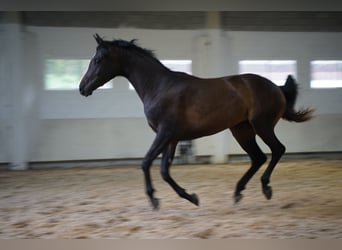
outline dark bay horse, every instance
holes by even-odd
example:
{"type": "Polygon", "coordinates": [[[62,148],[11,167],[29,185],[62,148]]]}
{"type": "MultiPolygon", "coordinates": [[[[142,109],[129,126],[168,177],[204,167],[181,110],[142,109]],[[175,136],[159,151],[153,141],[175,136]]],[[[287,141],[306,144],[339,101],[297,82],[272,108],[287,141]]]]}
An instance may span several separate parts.
{"type": "Polygon", "coordinates": [[[121,40],[105,41],[97,33],[94,37],[98,45],[95,54],[91,60],[87,71],[80,82],[79,91],[84,96],[89,96],[96,89],[117,76],[124,76],[131,82],[144,105],[144,111],[149,125],[156,133],[156,137],[142,163],[142,168],[145,178],[146,192],[152,204],[153,208],[157,209],[160,205],[158,199],[154,197],[154,189],[151,181],[150,170],[153,161],[158,155],[163,154],[160,169],[162,178],[170,185],[179,196],[186,199],[194,204],[199,206],[199,200],[196,194],[188,194],[169,174],[169,168],[173,160],[177,143],[182,140],[189,140],[210,135],[229,128],[240,145],[249,155],[252,163],[250,168],[237,183],[234,195],[235,202],[239,201],[242,197],[241,191],[245,189],[246,184],[266,161],[266,156],[256,144],[256,134],[270,147],[272,154],[271,160],[261,178],[262,190],[267,200],[272,198],[272,190],[269,184],[272,171],[285,151],[285,147],[277,138],[274,132],[274,127],[280,118],[296,122],[303,122],[308,120],[312,117],[313,109],[294,110],[297,93],[297,84],[291,76],[288,77],[284,86],[279,87],[266,78],[253,74],[235,75],[211,79],[202,79],[185,73],[172,71],[166,67],[154,56],[152,52],[136,45],[135,40],[129,41],[121,40]]]}

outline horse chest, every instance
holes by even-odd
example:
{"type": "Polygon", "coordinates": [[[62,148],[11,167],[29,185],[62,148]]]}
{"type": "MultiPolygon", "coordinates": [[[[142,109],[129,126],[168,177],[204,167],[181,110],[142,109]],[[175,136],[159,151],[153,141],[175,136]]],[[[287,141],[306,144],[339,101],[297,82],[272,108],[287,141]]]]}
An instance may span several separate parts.
{"type": "Polygon", "coordinates": [[[155,115],[148,114],[144,113],[146,114],[146,118],[150,127],[155,131],[159,130],[158,129],[159,121],[159,119],[155,117],[155,115]]]}
{"type": "Polygon", "coordinates": [[[157,131],[159,126],[163,124],[168,127],[176,126],[175,125],[177,112],[176,111],[176,105],[166,99],[161,99],[163,100],[155,101],[151,102],[144,105],[144,112],[147,120],[149,124],[152,128],[153,130],[157,131]]]}
{"type": "Polygon", "coordinates": [[[162,107],[159,105],[145,105],[144,108],[145,115],[148,122],[152,129],[156,131],[164,115],[164,113],[162,107]]]}

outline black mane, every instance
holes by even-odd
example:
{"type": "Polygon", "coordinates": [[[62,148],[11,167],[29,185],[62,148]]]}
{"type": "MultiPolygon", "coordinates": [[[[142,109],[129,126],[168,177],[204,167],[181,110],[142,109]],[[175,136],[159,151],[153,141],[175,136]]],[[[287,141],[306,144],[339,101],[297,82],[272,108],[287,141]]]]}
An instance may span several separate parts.
{"type": "Polygon", "coordinates": [[[115,39],[117,40],[109,41],[104,41],[104,44],[107,45],[113,46],[128,50],[134,51],[139,53],[148,57],[152,57],[154,59],[158,60],[152,50],[146,49],[141,47],[136,44],[137,39],[134,39],[130,41],[119,39],[115,39]]]}
{"type": "Polygon", "coordinates": [[[136,44],[137,39],[134,39],[130,41],[119,39],[115,39],[111,41],[104,40],[97,34],[95,34],[94,37],[98,44],[98,48],[103,48],[107,49],[110,47],[114,47],[119,48],[124,52],[129,52],[131,53],[126,53],[126,55],[135,56],[139,56],[142,58],[149,59],[151,63],[152,62],[156,63],[164,68],[170,70],[164,65],[163,65],[155,55],[152,50],[146,49],[141,47],[136,44]]]}

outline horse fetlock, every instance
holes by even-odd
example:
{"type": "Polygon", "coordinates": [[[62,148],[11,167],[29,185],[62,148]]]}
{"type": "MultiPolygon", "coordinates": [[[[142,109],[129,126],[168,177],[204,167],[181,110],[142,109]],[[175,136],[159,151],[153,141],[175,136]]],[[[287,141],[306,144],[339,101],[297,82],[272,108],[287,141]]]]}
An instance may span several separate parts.
{"type": "Polygon", "coordinates": [[[159,210],[159,199],[154,197],[151,197],[150,201],[151,201],[152,206],[154,210],[159,210]]]}
{"type": "Polygon", "coordinates": [[[239,193],[245,189],[245,184],[242,183],[242,181],[239,181],[236,186],[235,193],[236,194],[238,194],[239,193]]]}
{"type": "Polygon", "coordinates": [[[243,197],[244,196],[240,193],[235,193],[233,198],[236,205],[243,197]]]}
{"type": "Polygon", "coordinates": [[[147,186],[146,189],[146,193],[148,196],[148,197],[152,198],[155,191],[153,187],[151,186],[147,186]]]}
{"type": "Polygon", "coordinates": [[[266,188],[267,188],[268,184],[270,183],[270,179],[268,177],[262,176],[261,179],[261,181],[263,189],[266,188]]]}

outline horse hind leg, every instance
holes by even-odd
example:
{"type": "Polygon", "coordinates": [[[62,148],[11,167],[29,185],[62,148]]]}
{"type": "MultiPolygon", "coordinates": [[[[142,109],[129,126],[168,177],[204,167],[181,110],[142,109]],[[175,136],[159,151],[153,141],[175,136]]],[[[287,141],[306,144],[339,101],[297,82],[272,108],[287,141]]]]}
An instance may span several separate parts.
{"type": "Polygon", "coordinates": [[[236,139],[240,145],[248,154],[252,162],[251,166],[238,182],[234,194],[234,200],[236,204],[241,200],[243,196],[242,197],[241,191],[245,189],[246,185],[249,181],[265,162],[267,158],[265,154],[261,150],[257,144],[255,136],[257,136],[252,126],[246,121],[232,128],[231,129],[233,135],[236,139]]]}
{"type": "Polygon", "coordinates": [[[271,175],[276,165],[286,150],[285,146],[279,141],[274,132],[274,127],[272,126],[264,126],[266,125],[256,126],[254,125],[257,135],[268,145],[271,150],[272,157],[270,162],[266,169],[261,178],[262,188],[262,190],[265,196],[268,200],[272,198],[272,189],[270,185],[269,187],[270,179],[271,175]]]}

